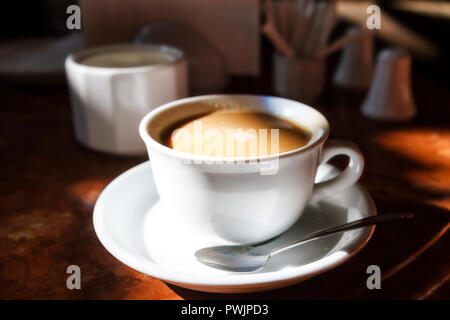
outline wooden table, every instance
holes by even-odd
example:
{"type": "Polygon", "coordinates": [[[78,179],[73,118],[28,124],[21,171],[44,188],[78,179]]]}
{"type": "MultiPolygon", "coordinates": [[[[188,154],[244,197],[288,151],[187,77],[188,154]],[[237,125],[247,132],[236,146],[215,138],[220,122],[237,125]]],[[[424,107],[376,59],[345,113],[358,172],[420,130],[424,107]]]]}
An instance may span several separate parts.
{"type": "MultiPolygon", "coordinates": [[[[76,142],[73,135],[68,94],[66,88],[23,88],[0,84],[1,105],[0,110],[0,299],[222,299],[226,298],[289,299],[450,299],[450,238],[448,230],[450,225],[450,94],[429,81],[414,77],[413,85],[419,113],[413,122],[400,124],[384,124],[367,120],[358,111],[364,94],[337,89],[331,85],[315,106],[329,119],[332,129],[331,137],[351,139],[358,144],[366,158],[366,167],[361,182],[372,194],[380,213],[392,211],[413,211],[417,217],[411,222],[380,225],[365,249],[347,263],[300,284],[269,292],[240,295],[225,295],[196,292],[176,287],[128,268],[110,255],[101,245],[94,232],[92,222],[92,212],[97,196],[108,183],[123,171],[147,159],[145,157],[127,158],[111,156],[91,151],[76,142]],[[73,264],[80,265],[82,272],[82,290],[67,290],[66,285],[66,267],[73,264]],[[380,266],[382,274],[382,290],[368,290],[366,286],[366,267],[372,264],[380,266]]],[[[256,78],[233,78],[227,92],[271,94],[270,77],[256,78]]]]}

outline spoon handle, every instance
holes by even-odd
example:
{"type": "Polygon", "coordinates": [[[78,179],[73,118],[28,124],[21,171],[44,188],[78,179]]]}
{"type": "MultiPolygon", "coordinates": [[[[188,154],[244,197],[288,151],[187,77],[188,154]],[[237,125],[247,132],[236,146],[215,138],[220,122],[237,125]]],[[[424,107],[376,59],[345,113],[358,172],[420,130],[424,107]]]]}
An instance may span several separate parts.
{"type": "Polygon", "coordinates": [[[296,246],[310,240],[336,233],[364,227],[393,220],[402,219],[411,219],[414,215],[410,213],[397,213],[395,214],[389,214],[377,216],[373,216],[357,220],[340,225],[320,230],[306,235],[300,238],[283,245],[270,250],[269,255],[272,256],[296,246]]]}

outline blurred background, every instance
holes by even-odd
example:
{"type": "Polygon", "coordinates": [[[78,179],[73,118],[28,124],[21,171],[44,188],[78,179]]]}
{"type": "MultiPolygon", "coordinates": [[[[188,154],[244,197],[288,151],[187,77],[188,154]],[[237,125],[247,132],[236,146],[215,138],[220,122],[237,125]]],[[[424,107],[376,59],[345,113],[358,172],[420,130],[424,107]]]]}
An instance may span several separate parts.
{"type": "MultiPolygon", "coordinates": [[[[378,4],[382,10],[382,21],[383,25],[376,38],[376,45],[381,46],[399,46],[407,48],[413,57],[414,65],[414,70],[448,88],[449,84],[448,76],[449,68],[449,46],[448,35],[450,31],[450,2],[442,0],[385,0],[377,1],[339,0],[337,4],[339,20],[331,36],[331,40],[344,33],[349,24],[361,24],[369,17],[365,9],[372,4],[378,4]]],[[[3,43],[10,40],[46,37],[60,37],[75,32],[66,28],[67,15],[66,10],[70,4],[80,4],[74,0],[36,0],[31,2],[15,1],[4,2],[0,15],[0,38],[3,43]]],[[[146,20],[134,12],[134,16],[130,16],[130,10],[123,11],[124,7],[132,8],[134,3],[142,8],[142,1],[132,1],[126,4],[118,5],[118,1],[93,1],[85,0],[80,1],[83,12],[82,16],[83,31],[90,35],[91,45],[95,44],[97,29],[101,29],[100,33],[104,36],[103,31],[110,22],[106,19],[101,19],[100,23],[95,22],[101,15],[108,16],[117,23],[113,29],[122,28],[135,31],[135,36],[141,27],[149,23],[150,19],[146,20]],[[130,19],[134,19],[133,25],[130,29],[130,19]]],[[[166,7],[161,13],[155,12],[149,15],[153,19],[163,19],[168,15],[167,10],[182,11],[187,5],[183,5],[177,9],[176,1],[168,1],[166,7]]],[[[122,33],[117,35],[110,35],[102,41],[113,42],[128,40],[132,42],[133,38],[122,33]]],[[[256,8],[255,1],[247,1],[247,9],[252,6],[256,8]]],[[[261,42],[263,48],[270,47],[264,37],[261,42]]],[[[201,5],[201,1],[193,1],[191,5],[195,11],[195,6],[201,5]]],[[[242,17],[235,18],[230,13],[227,19],[232,20],[242,19],[242,17]]],[[[272,54],[266,50],[262,50],[263,56],[272,54]]],[[[147,3],[161,3],[165,1],[147,1],[147,3]]],[[[239,3],[233,3],[239,12],[239,3]]],[[[260,4],[260,17],[264,19],[260,4]]],[[[156,5],[156,9],[163,7],[156,5]]],[[[153,10],[151,5],[149,10],[153,10]]],[[[229,37],[233,36],[230,32],[229,37]]]]}

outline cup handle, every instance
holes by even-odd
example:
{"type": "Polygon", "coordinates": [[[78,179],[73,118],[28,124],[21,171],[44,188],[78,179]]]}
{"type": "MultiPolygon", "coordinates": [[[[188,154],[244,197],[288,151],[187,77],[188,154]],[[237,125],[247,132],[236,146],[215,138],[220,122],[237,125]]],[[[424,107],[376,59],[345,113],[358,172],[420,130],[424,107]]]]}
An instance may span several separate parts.
{"type": "Polygon", "coordinates": [[[326,143],[322,151],[320,158],[319,165],[324,164],[337,155],[345,155],[349,157],[349,163],[345,170],[335,177],[329,180],[318,183],[315,184],[311,199],[313,201],[317,201],[339,192],[351,186],[357,182],[363,172],[364,166],[364,159],[358,147],[353,143],[347,140],[337,140],[331,140],[326,143]]]}

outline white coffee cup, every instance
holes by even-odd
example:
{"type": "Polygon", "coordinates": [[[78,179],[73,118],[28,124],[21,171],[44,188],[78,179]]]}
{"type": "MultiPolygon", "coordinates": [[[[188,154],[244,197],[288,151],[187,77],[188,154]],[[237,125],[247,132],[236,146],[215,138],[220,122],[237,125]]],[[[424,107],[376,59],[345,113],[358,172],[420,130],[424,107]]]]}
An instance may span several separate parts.
{"type": "Polygon", "coordinates": [[[278,97],[249,95],[207,95],[178,100],[156,108],[144,117],[139,128],[140,134],[146,145],[152,165],[152,169],[157,190],[167,213],[175,219],[180,220],[195,233],[207,237],[212,237],[231,243],[255,243],[267,240],[280,234],[294,224],[311,198],[318,200],[340,191],[356,183],[363,171],[364,161],[359,149],[351,142],[343,140],[333,140],[324,145],[329,133],[329,125],[324,116],[314,109],[302,103],[278,97]],[[232,109],[239,108],[262,111],[284,119],[310,130],[312,136],[307,146],[276,155],[245,158],[225,158],[197,155],[178,151],[165,146],[161,141],[167,133],[167,128],[188,118],[192,118],[222,108],[232,109]],[[317,169],[319,165],[340,154],[347,155],[350,159],[347,168],[335,178],[321,183],[314,183],[317,169]]]}
{"type": "Polygon", "coordinates": [[[138,128],[139,123],[143,116],[157,106],[187,96],[188,91],[187,78],[187,66],[183,52],[175,48],[161,45],[120,45],[101,47],[90,49],[68,56],[65,63],[66,72],[71,94],[72,111],[74,122],[75,136],[80,142],[90,148],[100,151],[117,154],[134,155],[145,153],[145,146],[139,137],[138,128]],[[138,54],[155,55],[154,64],[124,67],[108,67],[83,64],[84,59],[106,54],[118,54],[138,54]]]}

